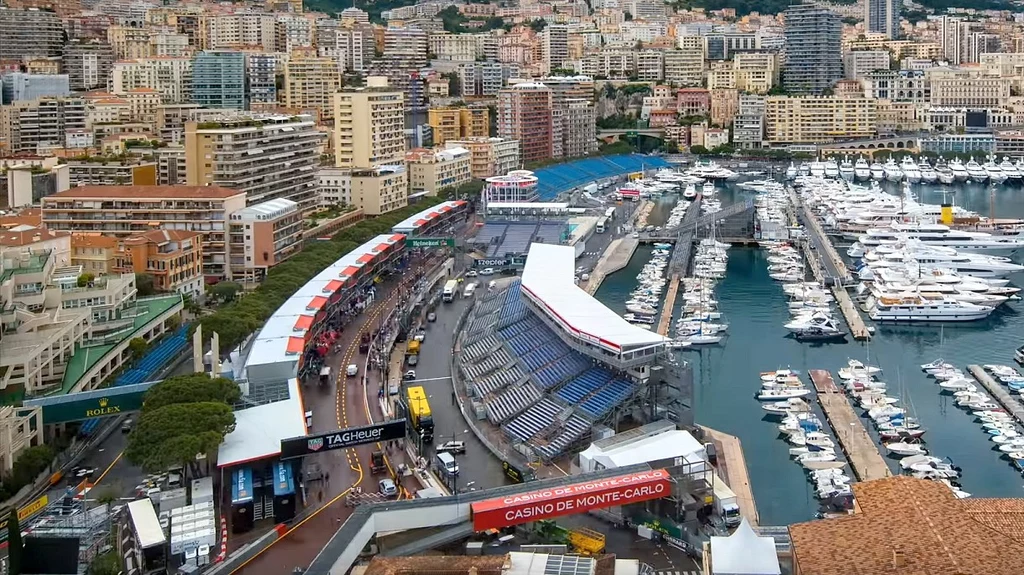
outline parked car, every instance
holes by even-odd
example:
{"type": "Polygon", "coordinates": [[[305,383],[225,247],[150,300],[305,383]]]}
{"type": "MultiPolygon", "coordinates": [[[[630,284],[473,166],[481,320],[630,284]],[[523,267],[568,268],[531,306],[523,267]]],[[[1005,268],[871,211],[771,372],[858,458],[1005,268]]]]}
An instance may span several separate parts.
{"type": "Polygon", "coordinates": [[[460,440],[451,440],[437,447],[436,451],[440,453],[445,452],[455,454],[464,454],[466,451],[465,442],[460,440]]]}
{"type": "Polygon", "coordinates": [[[385,497],[395,497],[398,493],[398,489],[394,481],[390,478],[384,478],[379,481],[379,493],[385,497]]]}
{"type": "Polygon", "coordinates": [[[496,271],[492,268],[485,268],[479,272],[480,275],[485,276],[494,275],[496,271]]]}
{"type": "Polygon", "coordinates": [[[478,275],[478,273],[474,270],[469,270],[465,275],[465,277],[477,277],[478,275]]]}

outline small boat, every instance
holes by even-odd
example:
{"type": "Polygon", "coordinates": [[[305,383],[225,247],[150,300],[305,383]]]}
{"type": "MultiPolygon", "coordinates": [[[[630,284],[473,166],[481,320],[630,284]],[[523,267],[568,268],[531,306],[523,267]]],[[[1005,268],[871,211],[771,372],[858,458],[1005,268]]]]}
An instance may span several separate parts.
{"type": "Polygon", "coordinates": [[[806,388],[784,388],[782,389],[765,389],[759,390],[756,394],[756,399],[763,401],[773,401],[784,400],[792,398],[804,397],[810,394],[810,390],[806,388]]]}
{"type": "Polygon", "coordinates": [[[912,455],[926,455],[927,451],[921,444],[901,442],[897,442],[885,444],[884,445],[888,452],[897,455],[905,456],[912,455]]]}
{"type": "Polygon", "coordinates": [[[690,347],[693,343],[689,341],[675,340],[671,340],[665,343],[668,349],[682,349],[690,347]]]}
{"type": "Polygon", "coordinates": [[[823,470],[840,469],[846,466],[846,462],[836,461],[806,460],[800,462],[803,467],[808,470],[823,470]]]}
{"type": "Polygon", "coordinates": [[[795,397],[784,401],[763,404],[762,409],[766,411],[770,415],[786,416],[792,413],[809,413],[811,410],[810,406],[801,398],[795,397]]]}
{"type": "Polygon", "coordinates": [[[830,453],[825,451],[810,451],[808,453],[796,456],[797,461],[802,463],[805,462],[826,462],[835,461],[837,457],[834,452],[830,453]]]}

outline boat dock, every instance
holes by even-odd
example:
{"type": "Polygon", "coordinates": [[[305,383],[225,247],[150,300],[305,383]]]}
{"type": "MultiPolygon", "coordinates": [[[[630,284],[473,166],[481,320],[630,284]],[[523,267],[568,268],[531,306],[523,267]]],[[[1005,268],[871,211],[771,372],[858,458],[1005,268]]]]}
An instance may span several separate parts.
{"type": "Polygon", "coordinates": [[[585,289],[591,295],[596,293],[606,276],[626,267],[634,254],[639,244],[638,239],[628,238],[620,238],[612,241],[602,255],[594,269],[591,273],[585,289]]]}
{"type": "Polygon", "coordinates": [[[853,339],[862,341],[870,339],[871,333],[864,322],[863,318],[860,313],[856,308],[847,290],[839,286],[833,286],[831,290],[839,305],[840,310],[850,328],[853,339]]]}
{"type": "Polygon", "coordinates": [[[1003,407],[1008,412],[1016,419],[1018,423],[1024,424],[1024,406],[1018,398],[1013,396],[998,382],[993,378],[980,365],[969,365],[968,370],[974,377],[1003,407]]]}
{"type": "Polygon", "coordinates": [[[668,288],[663,305],[664,305],[657,328],[657,333],[664,336],[668,336],[669,330],[673,315],[673,311],[681,282],[681,278],[678,274],[674,274],[670,277],[668,288]]]}
{"type": "Polygon", "coordinates": [[[857,416],[847,398],[836,385],[831,374],[825,370],[810,370],[809,374],[817,394],[818,401],[856,477],[862,482],[892,476],[891,471],[881,455],[878,448],[857,416]]]}
{"type": "Polygon", "coordinates": [[[735,494],[741,515],[754,527],[759,526],[759,519],[740,440],[736,437],[705,426],[701,427],[716,446],[718,457],[716,468],[722,478],[735,494]]]}

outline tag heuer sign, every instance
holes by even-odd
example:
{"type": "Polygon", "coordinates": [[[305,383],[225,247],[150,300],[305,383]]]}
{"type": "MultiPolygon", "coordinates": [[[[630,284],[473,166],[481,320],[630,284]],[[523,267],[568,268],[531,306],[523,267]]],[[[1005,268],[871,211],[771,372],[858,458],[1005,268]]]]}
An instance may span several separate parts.
{"type": "Polygon", "coordinates": [[[384,423],[361,427],[343,429],[313,436],[303,436],[281,440],[281,459],[300,457],[320,452],[346,448],[364,444],[404,438],[406,429],[406,419],[400,419],[384,423]]]}

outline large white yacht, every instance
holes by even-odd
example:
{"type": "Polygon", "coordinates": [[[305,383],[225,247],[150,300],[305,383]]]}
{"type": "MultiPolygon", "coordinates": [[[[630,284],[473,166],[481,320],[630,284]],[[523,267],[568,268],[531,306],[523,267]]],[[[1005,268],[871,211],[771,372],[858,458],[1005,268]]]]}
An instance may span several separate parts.
{"type": "Polygon", "coordinates": [[[963,182],[967,180],[969,176],[968,172],[962,161],[958,158],[955,158],[949,162],[948,166],[952,173],[955,181],[963,182]]]}
{"type": "Polygon", "coordinates": [[[873,278],[873,270],[889,267],[904,268],[909,265],[924,269],[941,269],[950,270],[958,274],[978,278],[1003,278],[1011,274],[1024,271],[1024,266],[1015,263],[1008,258],[978,254],[962,253],[954,249],[939,247],[928,247],[918,242],[902,242],[894,245],[883,246],[864,252],[851,249],[847,253],[852,257],[863,257],[863,265],[859,272],[859,278],[867,280],[873,278]]]}
{"type": "Polygon", "coordinates": [[[899,182],[898,181],[902,180],[904,175],[901,169],[897,165],[894,159],[890,157],[883,166],[886,180],[899,182]]]}
{"type": "Polygon", "coordinates": [[[904,156],[901,161],[900,168],[903,173],[906,180],[910,183],[918,183],[921,179],[921,172],[916,162],[909,156],[904,156]]]}
{"type": "Polygon", "coordinates": [[[893,243],[902,239],[915,239],[926,245],[949,247],[964,252],[997,255],[1007,255],[1024,248],[1024,239],[1016,236],[997,236],[984,232],[974,232],[953,230],[944,224],[919,222],[892,222],[888,227],[868,229],[866,233],[858,238],[858,243],[867,248],[893,243]]]}
{"type": "Polygon", "coordinates": [[[952,184],[955,181],[956,177],[950,166],[946,164],[944,160],[940,158],[937,162],[935,170],[937,174],[939,182],[946,185],[952,184]]]}
{"type": "Polygon", "coordinates": [[[828,158],[824,163],[824,176],[828,178],[838,178],[840,175],[839,166],[833,158],[828,158]]]}
{"type": "Polygon", "coordinates": [[[856,180],[861,181],[869,179],[871,176],[871,171],[868,162],[861,156],[854,165],[854,175],[856,180]]]}
{"type": "Polygon", "coordinates": [[[975,182],[982,183],[988,180],[989,176],[988,172],[977,162],[973,158],[970,158],[965,167],[967,171],[969,179],[975,182]]]}
{"type": "Polygon", "coordinates": [[[848,158],[844,158],[839,167],[839,174],[844,180],[851,181],[855,178],[855,170],[854,165],[848,158]]]}
{"type": "Polygon", "coordinates": [[[988,159],[982,167],[984,168],[988,175],[990,180],[994,183],[1001,183],[1003,182],[1008,178],[1002,170],[1000,166],[996,164],[993,156],[988,159]]]}
{"type": "Polygon", "coordinates": [[[933,183],[937,180],[938,176],[937,172],[932,168],[927,159],[922,158],[918,164],[921,175],[921,181],[925,183],[933,183]]]}
{"type": "Polygon", "coordinates": [[[738,178],[738,173],[720,166],[712,160],[706,162],[698,162],[692,167],[686,171],[686,175],[692,176],[708,180],[734,180],[738,178]]]}
{"type": "Polygon", "coordinates": [[[1007,176],[1007,180],[1013,183],[1020,183],[1024,176],[1018,168],[1012,163],[1008,157],[1004,157],[1000,165],[1002,172],[1007,176]]]}
{"type": "Polygon", "coordinates": [[[870,166],[870,176],[872,180],[881,180],[885,178],[885,170],[883,165],[875,160],[870,166]]]}
{"type": "Polygon", "coordinates": [[[825,168],[825,163],[816,160],[811,162],[809,167],[810,169],[810,176],[820,178],[825,176],[826,166],[825,168]]]}
{"type": "Polygon", "coordinates": [[[886,295],[869,299],[869,316],[873,321],[912,322],[953,322],[974,321],[986,318],[994,311],[993,307],[981,306],[949,298],[941,294],[914,292],[908,293],[886,295]]]}

